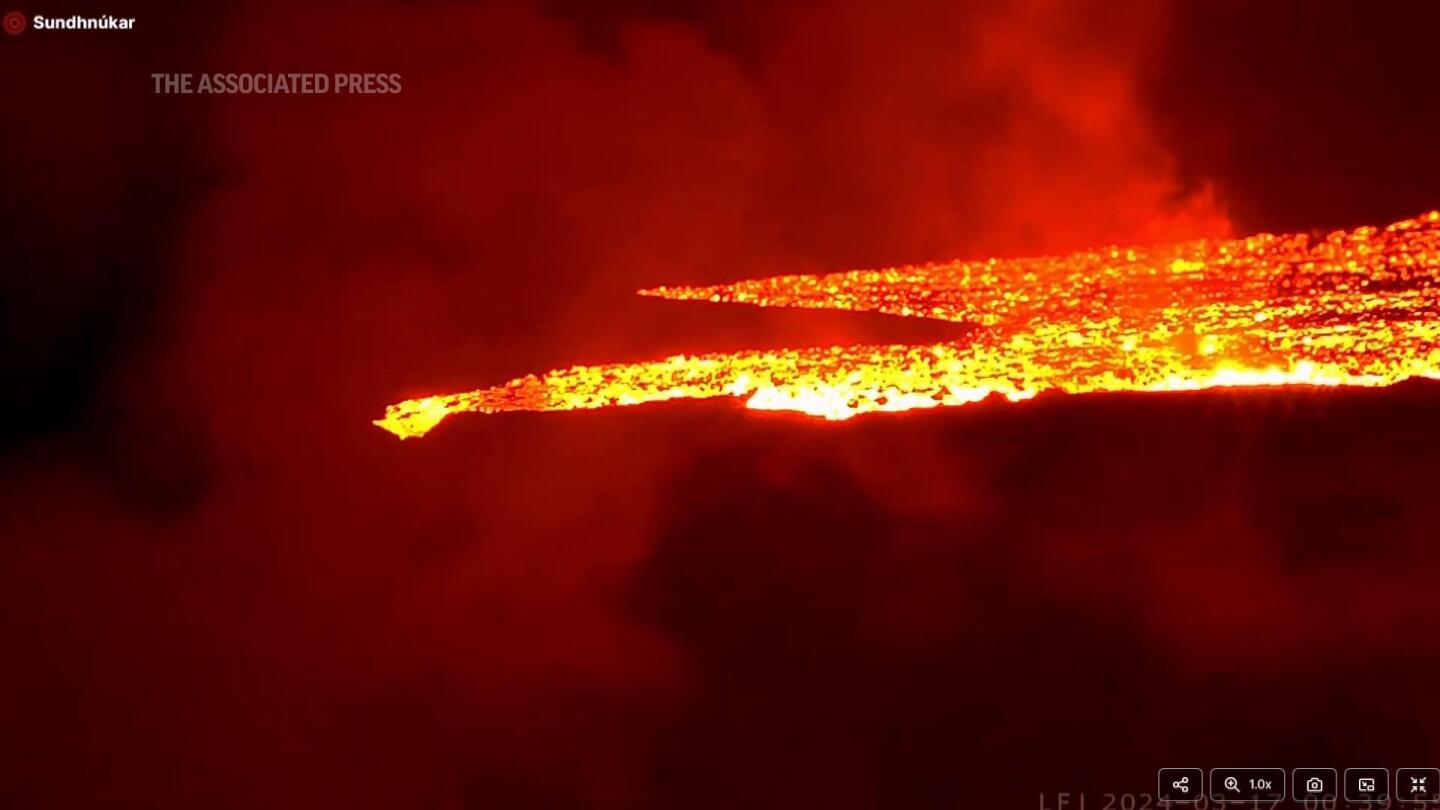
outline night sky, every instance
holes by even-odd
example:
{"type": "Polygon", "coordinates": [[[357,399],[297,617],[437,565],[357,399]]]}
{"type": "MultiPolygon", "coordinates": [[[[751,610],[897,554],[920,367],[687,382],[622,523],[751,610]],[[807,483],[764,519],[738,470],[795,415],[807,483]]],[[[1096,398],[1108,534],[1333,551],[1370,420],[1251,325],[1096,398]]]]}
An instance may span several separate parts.
{"type": "Polygon", "coordinates": [[[369,424],[389,403],[577,363],[654,359],[670,353],[957,336],[963,326],[866,315],[733,309],[635,298],[636,288],[966,257],[1031,255],[1104,244],[1382,224],[1440,207],[1440,108],[1433,43],[1440,17],[1432,3],[811,0],[303,3],[44,2],[26,14],[135,16],[136,31],[0,34],[0,808],[1036,807],[1041,794],[1152,792],[1156,767],[1440,765],[1436,576],[1440,576],[1440,382],[1387,389],[1062,397],[825,423],[705,401],[586,413],[455,416],[421,441],[400,442],[369,424]],[[152,72],[398,72],[399,95],[156,96],[152,72]]]}

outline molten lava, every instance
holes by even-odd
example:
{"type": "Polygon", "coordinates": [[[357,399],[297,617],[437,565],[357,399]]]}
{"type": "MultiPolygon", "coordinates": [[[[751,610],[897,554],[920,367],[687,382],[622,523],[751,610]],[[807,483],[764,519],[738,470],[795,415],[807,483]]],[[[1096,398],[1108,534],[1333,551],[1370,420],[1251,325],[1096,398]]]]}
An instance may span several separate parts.
{"type": "Polygon", "coordinates": [[[403,438],[422,436],[450,413],[589,409],[678,399],[743,398],[748,408],[794,411],[837,420],[863,413],[966,404],[996,393],[1017,401],[1045,392],[1156,391],[1287,384],[1383,386],[1416,376],[1440,377],[1440,210],[1382,228],[1364,227],[1316,239],[1304,234],[1193,241],[1162,247],[1115,247],[1064,256],[955,262],[817,275],[784,276],[708,287],[660,287],[640,294],[674,300],[873,312],[974,324],[979,329],[965,340],[927,345],[838,346],[677,356],[650,362],[570,367],[474,391],[421,398],[391,405],[376,424],[403,438]]]}

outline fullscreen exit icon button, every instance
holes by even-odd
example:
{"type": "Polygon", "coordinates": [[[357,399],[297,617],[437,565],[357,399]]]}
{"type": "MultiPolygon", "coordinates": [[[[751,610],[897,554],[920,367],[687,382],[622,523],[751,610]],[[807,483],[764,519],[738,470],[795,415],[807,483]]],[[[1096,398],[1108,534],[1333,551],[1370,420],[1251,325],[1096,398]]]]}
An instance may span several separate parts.
{"type": "Polygon", "coordinates": [[[1396,771],[1395,799],[1403,803],[1430,804],[1440,802],[1440,774],[1440,769],[1428,768],[1403,768],[1396,771]]]}

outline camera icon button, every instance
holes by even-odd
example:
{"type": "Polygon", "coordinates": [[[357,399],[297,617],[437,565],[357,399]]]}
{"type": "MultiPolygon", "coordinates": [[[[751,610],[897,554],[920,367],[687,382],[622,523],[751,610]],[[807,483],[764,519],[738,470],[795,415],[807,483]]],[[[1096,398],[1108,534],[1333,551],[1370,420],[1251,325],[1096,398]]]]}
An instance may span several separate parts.
{"type": "Polygon", "coordinates": [[[1295,801],[1306,802],[1332,803],[1338,800],[1339,796],[1338,774],[1336,768],[1297,768],[1292,771],[1292,795],[1295,801]]]}

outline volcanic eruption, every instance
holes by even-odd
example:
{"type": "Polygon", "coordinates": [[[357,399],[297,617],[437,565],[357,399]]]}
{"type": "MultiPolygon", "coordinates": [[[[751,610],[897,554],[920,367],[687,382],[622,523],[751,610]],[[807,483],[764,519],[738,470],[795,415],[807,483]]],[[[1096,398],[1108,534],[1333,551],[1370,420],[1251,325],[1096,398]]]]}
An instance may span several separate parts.
{"type": "Polygon", "coordinates": [[[1362,227],[1318,237],[1303,233],[1091,250],[1060,256],[951,262],[827,274],[783,276],[702,287],[658,287],[639,294],[670,300],[864,312],[964,323],[976,328],[966,339],[942,343],[808,347],[675,356],[656,361],[569,367],[472,391],[423,397],[391,405],[375,424],[403,438],[423,436],[450,413],[594,409],[679,399],[737,398],[753,409],[785,410],[836,420],[865,413],[968,404],[996,394],[1017,402],[1045,392],[1169,391],[1284,384],[1385,386],[1412,377],[1440,377],[1440,210],[1383,227],[1362,227]]]}

